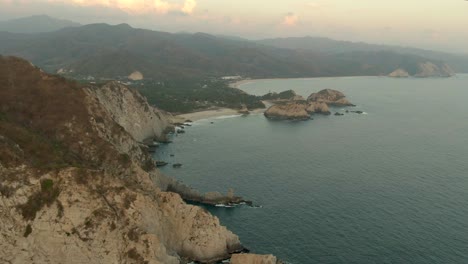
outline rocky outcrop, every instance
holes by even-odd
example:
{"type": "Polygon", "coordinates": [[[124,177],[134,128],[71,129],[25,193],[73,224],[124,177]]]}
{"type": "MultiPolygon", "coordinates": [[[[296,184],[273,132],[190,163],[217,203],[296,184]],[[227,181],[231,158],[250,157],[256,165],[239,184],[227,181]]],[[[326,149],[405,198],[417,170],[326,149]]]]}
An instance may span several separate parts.
{"type": "Polygon", "coordinates": [[[314,114],[316,113],[317,114],[330,115],[331,113],[327,104],[323,101],[319,100],[320,101],[311,102],[309,103],[307,109],[305,110],[309,113],[314,114]]]}
{"type": "MultiPolygon", "coordinates": [[[[195,261],[210,263],[227,258],[233,253],[242,250],[239,238],[220,224],[218,219],[202,208],[186,204],[178,194],[166,191],[174,180],[161,174],[155,167],[152,159],[136,140],[146,136],[131,128],[130,118],[123,116],[134,110],[134,122],[154,122],[155,109],[146,109],[146,103],[129,89],[114,83],[100,89],[84,87],[59,77],[48,75],[21,59],[0,56],[0,263],[134,263],[177,264],[183,261],[195,261]],[[112,102],[120,103],[113,107],[112,102]]],[[[148,136],[158,132],[152,125],[146,125],[148,136]]],[[[163,116],[157,126],[164,126],[163,116]]]]}
{"type": "Polygon", "coordinates": [[[231,264],[280,264],[281,262],[277,260],[276,256],[270,255],[264,255],[244,254],[234,254],[231,259],[231,264]]]}
{"type": "Polygon", "coordinates": [[[306,110],[308,106],[305,102],[297,102],[291,101],[293,102],[288,102],[274,105],[267,109],[264,114],[267,118],[271,119],[286,120],[306,120],[310,119],[310,115],[306,110]]]}
{"type": "Polygon", "coordinates": [[[410,75],[407,71],[400,68],[387,75],[390,77],[397,78],[405,78],[410,77],[410,75]]]}
{"type": "Polygon", "coordinates": [[[143,80],[144,78],[144,77],[142,73],[138,71],[135,71],[129,75],[128,78],[130,80],[136,81],[143,80]]]}
{"type": "Polygon", "coordinates": [[[335,90],[329,89],[324,89],[317,93],[314,93],[310,95],[307,99],[308,102],[323,102],[327,104],[329,106],[354,106],[353,104],[348,101],[343,93],[335,90]]]}

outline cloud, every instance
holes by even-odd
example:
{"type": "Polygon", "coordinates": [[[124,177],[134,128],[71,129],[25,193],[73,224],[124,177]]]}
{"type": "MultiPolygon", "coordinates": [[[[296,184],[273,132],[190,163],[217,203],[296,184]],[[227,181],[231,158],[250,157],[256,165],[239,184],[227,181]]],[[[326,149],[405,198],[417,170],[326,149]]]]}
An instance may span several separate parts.
{"type": "Polygon", "coordinates": [[[293,27],[291,26],[296,26],[299,21],[299,16],[296,15],[292,13],[288,13],[283,19],[282,25],[288,26],[293,27]]]}
{"type": "Polygon", "coordinates": [[[320,9],[322,6],[323,5],[317,2],[310,2],[306,4],[307,7],[313,9],[320,9]]]}
{"type": "Polygon", "coordinates": [[[186,14],[192,14],[197,5],[196,1],[194,0],[186,0],[184,4],[181,9],[182,12],[186,14]]]}
{"type": "MultiPolygon", "coordinates": [[[[43,2],[62,4],[66,4],[85,7],[102,7],[121,10],[127,13],[135,15],[148,14],[154,13],[157,14],[166,14],[174,12],[180,12],[189,15],[193,13],[197,5],[196,0],[186,0],[182,3],[178,3],[171,0],[43,0],[43,2]]],[[[4,2],[18,2],[22,3],[29,2],[34,2],[30,0],[0,0],[4,2]]]]}

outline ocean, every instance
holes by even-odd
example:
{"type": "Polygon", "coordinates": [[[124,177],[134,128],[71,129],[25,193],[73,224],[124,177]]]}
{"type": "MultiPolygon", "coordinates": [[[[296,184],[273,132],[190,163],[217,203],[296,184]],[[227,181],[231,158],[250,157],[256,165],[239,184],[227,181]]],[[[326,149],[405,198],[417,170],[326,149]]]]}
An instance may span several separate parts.
{"type": "MultiPolygon", "coordinates": [[[[232,187],[236,193],[262,207],[208,208],[212,213],[220,218],[221,223],[238,235],[245,246],[255,253],[275,255],[289,264],[325,263],[468,263],[468,74],[446,79],[394,79],[383,77],[358,77],[270,80],[260,80],[239,87],[249,93],[258,95],[292,89],[302,96],[327,88],[341,90],[356,107],[347,109],[365,111],[364,115],[349,113],[342,116],[314,116],[313,120],[300,122],[284,121],[269,121],[260,114],[245,117],[233,116],[201,120],[186,128],[187,133],[174,136],[174,143],[162,146],[154,158],[174,163],[182,163],[183,167],[177,170],[168,165],[162,171],[201,191],[225,191],[232,187]]],[[[344,112],[345,108],[333,108],[333,112],[344,112]]]]}

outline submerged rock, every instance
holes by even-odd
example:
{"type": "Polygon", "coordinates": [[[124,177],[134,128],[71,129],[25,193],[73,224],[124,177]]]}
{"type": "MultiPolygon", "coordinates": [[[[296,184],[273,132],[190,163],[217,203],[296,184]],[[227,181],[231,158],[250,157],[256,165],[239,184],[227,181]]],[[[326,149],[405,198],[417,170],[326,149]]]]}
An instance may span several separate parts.
{"type": "Polygon", "coordinates": [[[162,167],[167,165],[170,164],[164,161],[157,161],[155,163],[157,168],[158,167],[162,167]]]}
{"type": "Polygon", "coordinates": [[[333,115],[338,116],[344,116],[344,114],[342,113],[337,112],[333,115]]]}

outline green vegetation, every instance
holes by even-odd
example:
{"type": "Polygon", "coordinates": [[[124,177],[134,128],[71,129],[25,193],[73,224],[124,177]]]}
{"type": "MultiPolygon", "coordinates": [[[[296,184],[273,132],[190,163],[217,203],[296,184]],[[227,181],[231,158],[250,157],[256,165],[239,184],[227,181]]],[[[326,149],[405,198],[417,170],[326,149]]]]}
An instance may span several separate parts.
{"type": "Polygon", "coordinates": [[[261,97],[263,101],[264,100],[273,100],[290,99],[297,95],[296,94],[293,90],[289,90],[278,93],[275,92],[271,93],[271,92],[261,97]]]}
{"type": "Polygon", "coordinates": [[[131,86],[136,89],[148,99],[149,103],[156,106],[161,109],[175,113],[184,113],[216,107],[224,107],[236,109],[241,109],[244,105],[249,109],[265,108],[259,97],[248,94],[240,90],[229,87],[228,82],[220,80],[212,79],[196,80],[198,79],[178,79],[180,80],[162,81],[152,81],[148,80],[137,83],[131,86]]]}
{"type": "Polygon", "coordinates": [[[54,184],[53,180],[49,179],[44,179],[46,180],[41,181],[41,190],[31,195],[26,203],[17,207],[21,212],[22,215],[25,220],[34,220],[38,211],[40,211],[45,205],[49,206],[53,204],[56,200],[60,193],[60,189],[54,184]]]}

